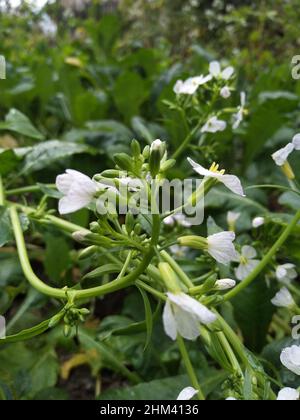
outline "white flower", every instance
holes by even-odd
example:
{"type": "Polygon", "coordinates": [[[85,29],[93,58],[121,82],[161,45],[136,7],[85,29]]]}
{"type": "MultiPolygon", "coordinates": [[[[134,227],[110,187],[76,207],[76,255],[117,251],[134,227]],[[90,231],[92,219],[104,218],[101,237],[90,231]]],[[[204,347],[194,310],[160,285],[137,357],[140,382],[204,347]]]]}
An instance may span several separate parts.
{"type": "Polygon", "coordinates": [[[253,228],[255,228],[255,229],[260,227],[264,225],[265,223],[265,218],[263,217],[257,217],[253,219],[252,224],[253,228]]]}
{"type": "Polygon", "coordinates": [[[59,204],[59,214],[67,214],[75,212],[89,205],[98,189],[98,184],[87,176],[79,172],[74,170],[68,169],[65,174],[59,175],[56,179],[56,184],[57,188],[60,192],[64,194],[64,197],[60,199],[59,204]]]}
{"type": "Polygon", "coordinates": [[[233,242],[235,239],[235,232],[222,232],[212,235],[208,236],[207,241],[207,252],[218,262],[227,265],[232,261],[236,260],[237,256],[237,253],[234,246],[233,242]]]}
{"type": "Polygon", "coordinates": [[[240,218],[241,214],[242,213],[240,213],[229,211],[227,214],[227,221],[229,228],[229,230],[233,231],[235,230],[235,226],[238,219],[240,218]]]}
{"type": "Polygon", "coordinates": [[[237,399],[233,397],[229,397],[225,400],[228,401],[237,401],[237,399]]]}
{"type": "Polygon", "coordinates": [[[236,281],[231,279],[221,279],[216,281],[215,285],[217,288],[217,289],[221,291],[231,289],[235,287],[236,285],[236,281]]]}
{"type": "Polygon", "coordinates": [[[282,352],[280,358],[282,364],[288,369],[294,373],[298,375],[300,375],[300,346],[293,345],[292,347],[285,348],[282,352]]]}
{"type": "Polygon", "coordinates": [[[237,113],[233,115],[233,121],[234,119],[233,125],[233,129],[237,129],[240,125],[243,120],[245,110],[246,100],[246,94],[245,92],[241,92],[241,104],[238,108],[238,109],[237,113]]]}
{"type": "Polygon", "coordinates": [[[189,78],[186,81],[178,80],[175,85],[173,90],[176,94],[181,95],[179,94],[191,95],[195,94],[199,87],[200,86],[205,84],[211,80],[212,76],[211,75],[205,76],[201,75],[201,76],[189,78]]]}
{"type": "Polygon", "coordinates": [[[203,133],[214,133],[225,130],[227,126],[227,124],[225,121],[221,120],[220,120],[215,116],[214,116],[210,118],[202,128],[201,131],[203,133]]]}
{"type": "Polygon", "coordinates": [[[276,272],[276,276],[279,282],[280,281],[282,283],[289,284],[295,279],[299,276],[298,275],[295,269],[297,267],[293,264],[287,263],[288,264],[281,265],[277,267],[276,272]]]}
{"type": "Polygon", "coordinates": [[[283,166],[286,162],[291,153],[295,150],[300,150],[300,134],[296,134],[298,135],[295,135],[291,143],[289,143],[283,148],[274,153],[272,156],[273,159],[278,166],[283,166]]]}
{"type": "Polygon", "coordinates": [[[205,324],[210,324],[217,320],[216,315],[198,301],[183,293],[174,294],[169,292],[167,295],[168,299],[165,305],[163,313],[163,321],[165,332],[172,340],[176,340],[178,334],[184,338],[190,340],[195,340],[200,334],[199,323],[205,324]]]}
{"type": "Polygon", "coordinates": [[[185,387],[180,393],[177,398],[177,400],[191,400],[198,392],[199,391],[192,387],[185,387]]]}
{"type": "Polygon", "coordinates": [[[209,170],[206,169],[199,164],[192,160],[193,159],[188,158],[188,161],[196,172],[200,175],[209,178],[214,178],[225,185],[229,190],[241,196],[245,196],[241,182],[238,177],[232,175],[224,174],[224,171],[218,171],[218,165],[212,165],[211,169],[209,170]]]}
{"type": "Polygon", "coordinates": [[[284,288],[281,289],[271,301],[271,302],[274,306],[286,308],[289,308],[295,305],[294,299],[288,289],[284,287],[284,288]]]}
{"type": "Polygon", "coordinates": [[[241,255],[239,255],[237,261],[241,262],[240,263],[239,267],[235,270],[235,272],[237,279],[241,281],[243,280],[256,268],[260,261],[256,259],[257,255],[256,251],[253,247],[249,246],[243,246],[242,248],[241,255]]]}
{"type": "Polygon", "coordinates": [[[213,76],[215,78],[220,78],[224,80],[229,80],[232,76],[234,73],[234,68],[230,66],[226,68],[222,71],[220,63],[218,61],[214,61],[210,63],[209,69],[211,76],[213,76]]]}
{"type": "Polygon", "coordinates": [[[169,226],[174,226],[176,223],[181,226],[187,228],[191,227],[192,225],[184,214],[179,214],[175,215],[171,215],[165,218],[163,223],[169,226]]]}
{"type": "Polygon", "coordinates": [[[295,390],[297,389],[290,388],[286,387],[288,388],[283,388],[279,393],[277,399],[279,401],[294,401],[299,400],[300,396],[299,391],[295,390]]]}
{"type": "Polygon", "coordinates": [[[231,95],[231,92],[229,87],[227,86],[225,86],[221,89],[220,94],[224,99],[228,99],[231,95]]]}
{"type": "Polygon", "coordinates": [[[187,253],[188,253],[189,249],[188,247],[182,247],[178,245],[172,245],[170,248],[171,251],[174,256],[178,258],[182,258],[186,257],[187,253]]]}

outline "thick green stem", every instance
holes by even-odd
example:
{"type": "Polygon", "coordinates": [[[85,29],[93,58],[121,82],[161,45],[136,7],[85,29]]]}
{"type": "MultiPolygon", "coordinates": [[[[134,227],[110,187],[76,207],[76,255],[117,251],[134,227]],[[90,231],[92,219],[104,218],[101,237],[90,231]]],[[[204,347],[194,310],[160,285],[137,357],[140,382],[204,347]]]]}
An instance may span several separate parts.
{"type": "Polygon", "coordinates": [[[198,392],[197,395],[199,400],[205,400],[205,397],[202,391],[195,372],[188,354],[184,341],[181,336],[178,336],[177,339],[178,346],[187,371],[189,377],[192,385],[198,392]]]}
{"type": "Polygon", "coordinates": [[[189,288],[193,287],[194,285],[189,278],[184,272],[181,268],[171,256],[165,251],[161,251],[160,254],[164,261],[168,263],[172,268],[178,276],[179,278],[186,287],[189,288]]]}
{"type": "Polygon", "coordinates": [[[25,276],[31,285],[37,290],[43,294],[55,297],[60,298],[66,299],[66,291],[59,289],[53,288],[47,285],[38,278],[33,271],[31,267],[27,252],[23,234],[17,210],[15,207],[11,207],[10,212],[11,220],[16,242],[18,250],[18,253],[21,265],[23,271],[25,276]]]}
{"type": "MultiPolygon", "coordinates": [[[[137,268],[131,273],[119,279],[114,280],[104,285],[84,290],[72,290],[75,299],[81,299],[90,298],[107,294],[124,288],[138,279],[138,277],[146,271],[155,253],[154,248],[158,243],[160,231],[160,215],[153,215],[153,223],[152,238],[149,250],[146,254],[137,268]]],[[[67,295],[65,290],[53,288],[47,285],[35,275],[31,267],[26,248],[24,237],[17,210],[15,206],[12,206],[10,210],[11,212],[11,218],[20,260],[24,274],[32,286],[42,293],[54,297],[67,299],[67,295]]],[[[61,219],[51,216],[45,216],[48,222],[71,233],[78,230],[78,226],[72,224],[61,219]]]]}
{"type": "Polygon", "coordinates": [[[266,267],[274,256],[282,246],[288,238],[298,223],[300,219],[300,209],[287,227],[260,263],[246,279],[233,289],[224,296],[224,301],[230,300],[252,283],[258,276],[266,267]]]}

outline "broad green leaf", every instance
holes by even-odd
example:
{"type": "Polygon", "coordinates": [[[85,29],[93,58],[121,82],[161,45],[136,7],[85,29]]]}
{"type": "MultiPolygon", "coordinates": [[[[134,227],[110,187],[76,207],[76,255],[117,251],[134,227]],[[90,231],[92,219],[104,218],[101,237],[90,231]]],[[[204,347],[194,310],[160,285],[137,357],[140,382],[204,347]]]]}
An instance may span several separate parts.
{"type": "Polygon", "coordinates": [[[118,109],[128,122],[133,117],[140,113],[140,107],[146,99],[149,93],[145,82],[137,73],[130,72],[126,72],[121,74],[117,80],[114,89],[114,100],[118,109]]]}
{"type": "Polygon", "coordinates": [[[26,155],[23,166],[21,170],[22,175],[31,173],[45,168],[56,162],[77,154],[87,153],[90,154],[94,154],[95,150],[86,145],[66,142],[55,140],[51,140],[46,142],[41,143],[31,148],[26,155]]]}
{"type": "Polygon", "coordinates": [[[6,385],[10,387],[15,399],[30,399],[43,389],[55,386],[58,378],[59,366],[57,358],[54,349],[48,346],[40,348],[33,349],[23,343],[13,343],[0,349],[0,377],[6,385]]]}
{"type": "Polygon", "coordinates": [[[243,290],[233,301],[235,317],[242,332],[245,342],[245,344],[251,351],[260,352],[266,343],[268,330],[274,313],[276,309],[272,304],[271,300],[276,293],[276,288],[273,284],[269,287],[263,277],[258,277],[256,281],[243,290]]]}
{"type": "Polygon", "coordinates": [[[32,124],[28,118],[21,112],[15,109],[11,109],[9,113],[5,116],[5,122],[0,123],[0,130],[6,130],[16,132],[25,136],[38,140],[44,140],[44,135],[39,132],[32,124]]]}

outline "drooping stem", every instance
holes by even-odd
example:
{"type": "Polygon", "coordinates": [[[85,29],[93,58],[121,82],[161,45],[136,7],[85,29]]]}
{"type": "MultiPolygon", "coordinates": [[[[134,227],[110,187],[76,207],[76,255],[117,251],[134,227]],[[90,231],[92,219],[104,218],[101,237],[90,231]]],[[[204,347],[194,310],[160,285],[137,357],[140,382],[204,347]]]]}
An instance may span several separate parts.
{"type": "Polygon", "coordinates": [[[282,246],[288,238],[298,223],[300,219],[300,209],[294,217],[290,223],[282,233],[281,235],[262,260],[247,278],[224,296],[224,301],[230,300],[252,283],[258,276],[266,267],[274,256],[282,246]]]}
{"type": "Polygon", "coordinates": [[[172,157],[172,159],[176,159],[184,152],[194,136],[201,127],[203,123],[200,119],[198,123],[195,127],[186,137],[183,141],[179,147],[174,153],[172,157]]]}
{"type": "Polygon", "coordinates": [[[178,335],[177,340],[178,346],[183,360],[189,377],[192,385],[198,392],[197,395],[199,400],[205,400],[205,397],[202,390],[198,380],[192,364],[187,350],[184,341],[181,336],[178,335]]]}
{"type": "Polygon", "coordinates": [[[10,215],[15,238],[18,250],[19,259],[25,276],[31,285],[37,290],[43,294],[51,296],[58,298],[66,299],[66,294],[65,290],[53,288],[47,285],[36,276],[31,267],[27,252],[22,229],[16,207],[12,206],[10,209],[10,215]]]}

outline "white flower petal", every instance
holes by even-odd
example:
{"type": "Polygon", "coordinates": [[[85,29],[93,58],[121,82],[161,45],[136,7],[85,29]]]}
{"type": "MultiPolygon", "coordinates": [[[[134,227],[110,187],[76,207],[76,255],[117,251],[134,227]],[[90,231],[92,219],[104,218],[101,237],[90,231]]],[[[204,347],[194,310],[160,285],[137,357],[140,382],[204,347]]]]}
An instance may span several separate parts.
{"type": "Polygon", "coordinates": [[[198,392],[199,391],[192,387],[185,387],[180,393],[177,398],[177,400],[191,400],[198,392]]]}
{"type": "Polygon", "coordinates": [[[219,62],[217,61],[212,61],[209,66],[209,70],[210,74],[214,77],[219,77],[219,76],[221,73],[221,66],[219,62]]]}
{"type": "Polygon", "coordinates": [[[227,214],[227,220],[228,224],[233,224],[240,218],[241,214],[242,213],[240,213],[229,211],[227,214]]]}
{"type": "Polygon", "coordinates": [[[245,197],[245,195],[241,182],[237,176],[233,175],[226,175],[226,174],[218,177],[218,180],[224,184],[229,190],[238,195],[245,197]]]}
{"type": "Polygon", "coordinates": [[[291,294],[288,289],[284,287],[284,288],[281,289],[271,301],[271,303],[275,306],[279,307],[288,308],[294,305],[295,303],[293,298],[291,294]]]}
{"type": "Polygon", "coordinates": [[[298,135],[295,135],[292,141],[292,143],[294,146],[296,150],[300,150],[300,134],[296,134],[298,135]]]}
{"type": "Polygon", "coordinates": [[[196,316],[192,314],[185,311],[176,305],[173,310],[174,310],[174,314],[176,322],[176,327],[179,335],[187,340],[195,341],[200,335],[200,324],[196,316]]]}
{"type": "Polygon", "coordinates": [[[237,253],[233,244],[234,239],[235,241],[235,236],[234,232],[223,232],[211,235],[207,238],[208,246],[208,253],[215,259],[220,263],[227,265],[232,261],[235,261],[237,257],[237,253]]]}
{"type": "Polygon", "coordinates": [[[200,175],[205,177],[218,178],[218,174],[216,172],[210,171],[206,169],[202,166],[194,161],[190,158],[187,158],[188,161],[196,172],[200,175]]]}
{"type": "Polygon", "coordinates": [[[254,259],[257,255],[257,251],[251,246],[247,246],[247,245],[242,247],[242,256],[248,259],[254,259]]]}
{"type": "Polygon", "coordinates": [[[221,97],[225,98],[223,99],[227,99],[231,96],[231,92],[228,86],[224,86],[221,90],[220,93],[221,97]]]}
{"type": "Polygon", "coordinates": [[[289,401],[287,400],[294,401],[299,400],[300,396],[299,391],[298,391],[295,389],[286,387],[279,392],[277,399],[279,401],[289,401]]]}
{"type": "Polygon", "coordinates": [[[174,294],[169,292],[167,295],[171,302],[185,311],[196,316],[199,321],[204,324],[209,324],[216,321],[217,318],[215,314],[195,299],[183,293],[174,294]]]}
{"type": "Polygon", "coordinates": [[[232,76],[234,73],[234,68],[231,66],[230,66],[226,68],[222,71],[221,76],[224,80],[229,80],[232,76]]]}
{"type": "Polygon", "coordinates": [[[165,333],[174,341],[176,340],[177,336],[176,320],[172,310],[171,304],[169,300],[168,299],[164,307],[163,316],[163,322],[165,333]]]}
{"type": "Polygon", "coordinates": [[[288,369],[294,373],[298,375],[300,375],[300,347],[295,345],[294,346],[286,348],[282,351],[280,358],[282,364],[288,369]]]}
{"type": "Polygon", "coordinates": [[[291,143],[288,144],[288,145],[274,153],[272,156],[273,159],[278,166],[283,166],[287,160],[289,156],[293,151],[295,148],[295,146],[291,143]]]}
{"type": "Polygon", "coordinates": [[[253,228],[257,229],[258,228],[264,225],[265,223],[265,218],[263,217],[257,217],[253,219],[252,224],[253,228]]]}

